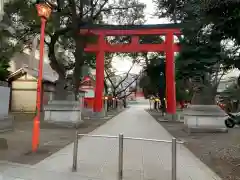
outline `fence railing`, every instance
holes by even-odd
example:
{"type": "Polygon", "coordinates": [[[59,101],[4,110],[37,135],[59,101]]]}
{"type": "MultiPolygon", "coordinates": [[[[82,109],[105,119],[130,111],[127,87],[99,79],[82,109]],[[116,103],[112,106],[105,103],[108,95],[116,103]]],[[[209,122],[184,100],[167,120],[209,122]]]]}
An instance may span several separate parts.
{"type": "Polygon", "coordinates": [[[152,142],[167,143],[172,144],[171,155],[172,162],[171,165],[171,179],[173,180],[177,180],[177,144],[183,144],[183,142],[181,141],[177,141],[176,138],[172,138],[171,142],[170,140],[151,139],[143,138],[127,137],[122,134],[119,134],[119,136],[101,135],[80,134],[77,131],[76,133],[74,142],[73,153],[73,158],[72,171],[75,172],[77,171],[78,147],[78,141],[80,136],[90,137],[101,138],[113,139],[117,139],[119,140],[118,145],[118,173],[117,171],[118,180],[122,180],[123,178],[123,153],[124,139],[132,140],[145,141],[152,142]]]}

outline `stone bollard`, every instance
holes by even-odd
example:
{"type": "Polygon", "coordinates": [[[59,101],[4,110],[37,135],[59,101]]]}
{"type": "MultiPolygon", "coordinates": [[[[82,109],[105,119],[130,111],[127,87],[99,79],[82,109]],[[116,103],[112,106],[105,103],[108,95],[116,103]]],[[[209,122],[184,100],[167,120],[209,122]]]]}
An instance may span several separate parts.
{"type": "Polygon", "coordinates": [[[47,105],[45,105],[44,110],[44,121],[50,123],[56,124],[64,127],[77,127],[84,122],[83,121],[81,118],[81,109],[82,111],[81,105],[79,101],[70,101],[52,100],[54,101],[49,101],[47,105]]]}
{"type": "Polygon", "coordinates": [[[219,106],[215,105],[191,105],[183,111],[184,119],[185,130],[189,133],[202,132],[214,132],[212,133],[221,132],[228,132],[228,130],[225,125],[224,121],[228,116],[219,106]]]}

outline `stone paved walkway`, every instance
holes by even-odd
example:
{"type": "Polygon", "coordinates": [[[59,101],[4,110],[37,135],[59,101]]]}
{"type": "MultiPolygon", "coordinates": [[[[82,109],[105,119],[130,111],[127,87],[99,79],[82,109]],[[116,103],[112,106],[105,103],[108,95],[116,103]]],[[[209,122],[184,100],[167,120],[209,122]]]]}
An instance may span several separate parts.
{"type": "MultiPolygon", "coordinates": [[[[60,180],[67,179],[92,180],[96,179],[107,180],[117,180],[118,150],[118,139],[110,139],[85,137],[79,140],[78,163],[78,168],[76,173],[71,173],[73,146],[72,144],[68,146],[32,167],[31,171],[27,169],[27,167],[18,168],[5,171],[5,176],[15,174],[14,177],[20,177],[25,180],[35,179],[33,176],[46,180],[54,177],[60,180]]],[[[124,140],[124,180],[171,180],[171,144],[130,140],[124,140]]],[[[146,107],[137,104],[109,121],[104,125],[92,132],[91,134],[102,135],[117,135],[122,132],[125,136],[156,139],[171,140],[171,135],[146,112],[142,109],[146,107]]],[[[198,159],[188,150],[182,145],[177,145],[177,180],[220,180],[220,178],[198,159]]]]}

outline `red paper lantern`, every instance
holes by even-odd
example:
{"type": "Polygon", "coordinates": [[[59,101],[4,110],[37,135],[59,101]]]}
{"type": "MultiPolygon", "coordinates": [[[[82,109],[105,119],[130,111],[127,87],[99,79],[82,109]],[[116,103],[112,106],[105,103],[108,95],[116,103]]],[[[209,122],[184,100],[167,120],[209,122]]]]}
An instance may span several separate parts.
{"type": "Polygon", "coordinates": [[[46,19],[50,19],[49,18],[51,14],[52,10],[50,6],[46,4],[36,4],[37,12],[38,12],[38,16],[46,19]]]}

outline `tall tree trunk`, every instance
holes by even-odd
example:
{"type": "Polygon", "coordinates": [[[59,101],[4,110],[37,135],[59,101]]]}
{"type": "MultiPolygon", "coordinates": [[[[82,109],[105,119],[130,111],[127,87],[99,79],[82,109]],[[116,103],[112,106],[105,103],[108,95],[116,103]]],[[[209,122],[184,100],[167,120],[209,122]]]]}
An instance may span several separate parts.
{"type": "Polygon", "coordinates": [[[68,95],[68,92],[66,88],[66,81],[65,77],[61,76],[60,75],[57,81],[56,80],[55,93],[54,100],[66,100],[68,95]]]}
{"type": "Polygon", "coordinates": [[[113,90],[112,96],[115,97],[116,97],[117,93],[116,95],[116,90],[113,90]]]}
{"type": "Polygon", "coordinates": [[[75,41],[76,47],[74,54],[75,58],[75,65],[73,74],[73,78],[74,92],[75,100],[78,100],[78,96],[80,83],[80,78],[82,67],[84,64],[84,59],[83,55],[84,55],[85,38],[79,34],[79,24],[83,23],[79,21],[83,20],[83,13],[84,5],[83,1],[80,1],[79,10],[77,10],[77,5],[76,0],[68,0],[71,9],[72,15],[72,21],[73,37],[75,41]]]}
{"type": "Polygon", "coordinates": [[[79,35],[77,34],[76,38],[75,36],[76,48],[74,56],[75,54],[75,66],[73,76],[74,90],[75,100],[79,100],[77,98],[79,92],[80,80],[82,79],[80,79],[82,67],[84,64],[84,56],[83,58],[84,50],[84,38],[83,38],[79,35]]]}
{"type": "Polygon", "coordinates": [[[105,94],[108,95],[108,87],[106,81],[104,79],[104,82],[105,94]]]}
{"type": "Polygon", "coordinates": [[[58,38],[57,34],[56,36],[54,35],[50,44],[48,44],[49,48],[48,56],[50,60],[50,65],[52,69],[58,73],[58,80],[56,82],[55,92],[54,96],[54,100],[66,100],[68,94],[66,88],[65,89],[66,83],[66,76],[65,78],[66,73],[63,64],[60,63],[57,59],[55,53],[55,44],[58,38]]]}

